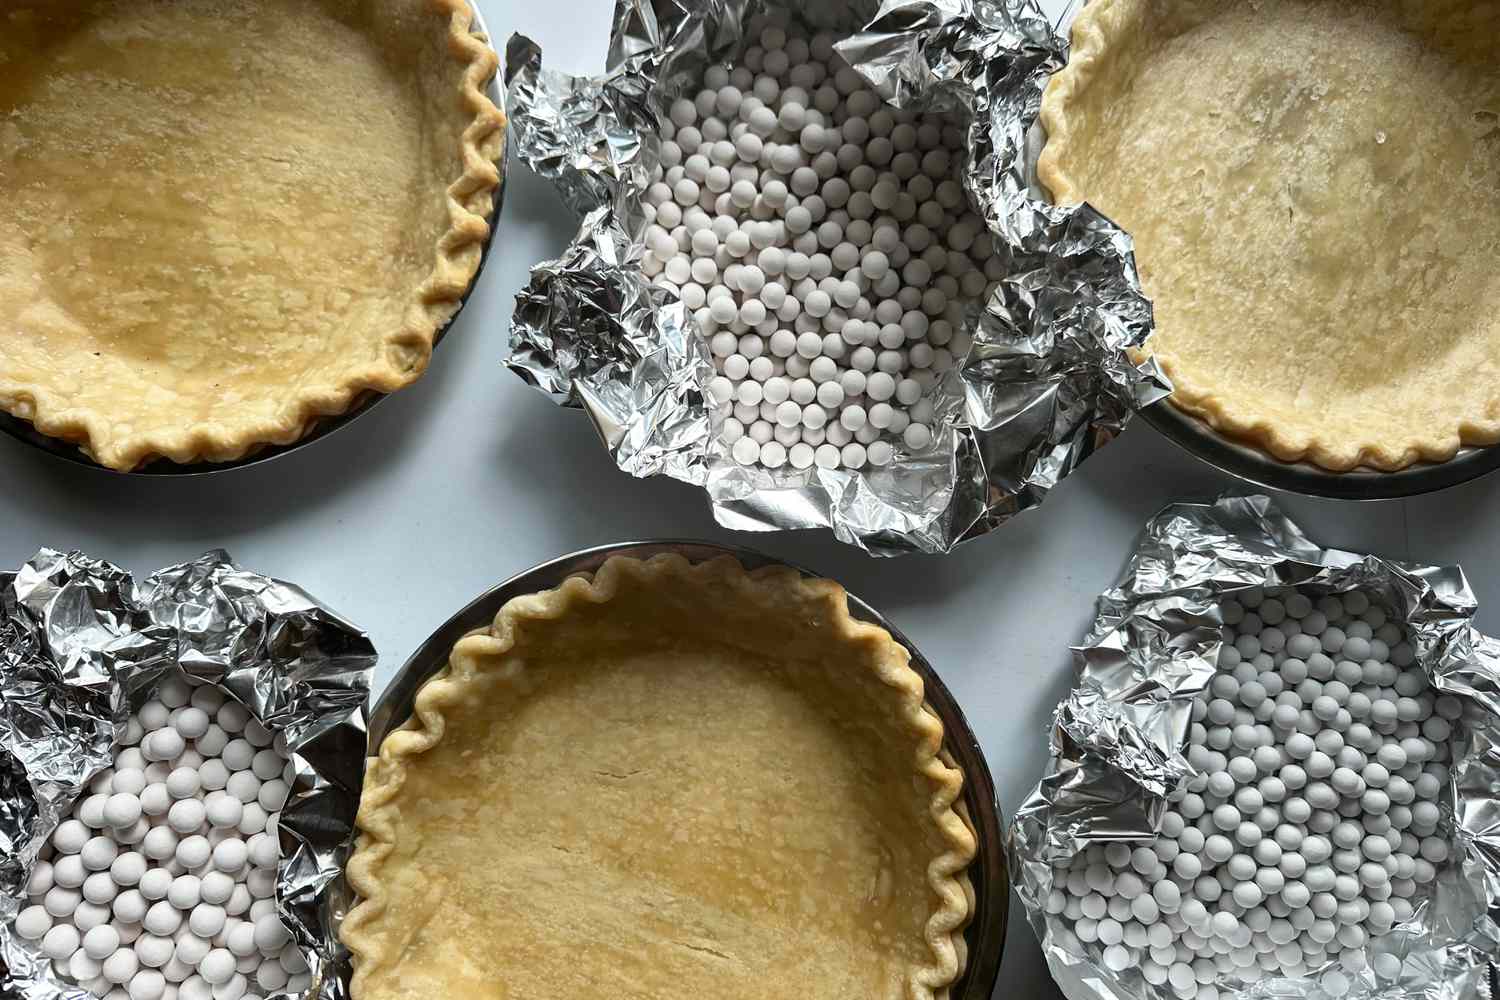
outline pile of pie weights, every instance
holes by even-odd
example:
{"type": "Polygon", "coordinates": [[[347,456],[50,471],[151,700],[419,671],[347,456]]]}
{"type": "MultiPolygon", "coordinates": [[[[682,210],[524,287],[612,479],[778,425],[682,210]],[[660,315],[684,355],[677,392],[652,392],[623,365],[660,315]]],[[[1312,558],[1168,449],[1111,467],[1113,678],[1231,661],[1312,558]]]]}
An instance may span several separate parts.
{"type": "Polygon", "coordinates": [[[15,930],[22,938],[37,942],[59,975],[106,1000],[253,1000],[277,992],[301,993],[311,984],[307,964],[276,913],[274,893],[278,857],[277,824],[293,775],[280,738],[275,739],[244,707],[212,686],[192,686],[179,674],[161,682],[155,696],[131,716],[111,767],[94,778],[66,821],[59,824],[28,885],[29,903],[17,916],[15,930]]]}
{"type": "Polygon", "coordinates": [[[648,222],[643,272],[685,302],[709,344],[716,369],[708,393],[725,417],[721,439],[736,463],[768,469],[856,469],[892,463],[901,447],[919,453],[935,441],[933,387],[969,350],[964,306],[986,295],[1001,274],[991,235],[969,205],[959,179],[966,132],[945,117],[889,108],[833,49],[832,35],[799,33],[786,20],[752,17],[736,69],[709,66],[697,93],[676,99],[662,124],[660,160],[644,202],[648,222]]]}
{"type": "MultiPolygon", "coordinates": [[[[1156,841],[1091,846],[1055,871],[1045,910],[1069,924],[1062,944],[1075,954],[1091,952],[1114,972],[1137,968],[1148,984],[1183,999],[1216,1000],[1225,981],[1320,975],[1322,990],[1336,997],[1350,989],[1350,975],[1368,968],[1366,942],[1413,915],[1412,898],[1449,856],[1438,796],[1449,780],[1450,738],[1462,707],[1456,699],[1433,692],[1402,630],[1360,590],[1321,597],[1291,589],[1251,589],[1223,602],[1224,644],[1215,677],[1194,702],[1187,758],[1195,773],[1174,789],[1156,841]]],[[[1399,958],[1379,953],[1372,964],[1375,975],[1390,981],[1400,973],[1399,958]]]]}

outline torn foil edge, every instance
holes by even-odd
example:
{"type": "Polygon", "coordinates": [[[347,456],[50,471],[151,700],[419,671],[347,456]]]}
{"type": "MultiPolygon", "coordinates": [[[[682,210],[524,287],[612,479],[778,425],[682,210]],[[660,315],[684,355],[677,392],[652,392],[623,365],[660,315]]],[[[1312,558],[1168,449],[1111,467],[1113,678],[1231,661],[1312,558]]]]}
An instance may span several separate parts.
{"type": "Polygon", "coordinates": [[[92,1000],[92,994],[59,978],[37,947],[14,934],[14,919],[24,902],[26,880],[44,844],[93,775],[110,765],[115,736],[165,672],[178,668],[200,681],[212,683],[244,703],[274,734],[283,735],[297,775],[279,825],[281,854],[276,890],[279,913],[308,960],[314,983],[306,998],[346,1000],[349,959],[334,931],[346,902],[333,894],[350,849],[365,760],[366,704],[377,655],[366,634],[294,585],[242,570],[221,550],[160,571],[138,586],[126,571],[78,552],[43,550],[17,572],[0,574],[0,823],[0,995],[35,1000],[92,1000]]]}
{"type": "MultiPolygon", "coordinates": [[[[639,268],[646,222],[639,205],[657,155],[656,120],[666,102],[710,61],[723,60],[740,40],[741,24],[753,0],[620,0],[615,13],[606,73],[597,79],[543,71],[537,43],[515,35],[508,46],[506,76],[516,153],[552,183],[584,222],[564,256],[538,265],[516,301],[507,367],[560,404],[585,410],[620,468],[638,477],[665,475],[706,488],[720,524],[747,532],[822,527],[875,555],[947,551],[1035,506],[1088,456],[1121,433],[1133,410],[1169,395],[1170,385],[1154,362],[1131,360],[1151,330],[1151,308],[1140,287],[1129,237],[1091,208],[1048,206],[1032,186],[1037,146],[1033,130],[1046,80],[1065,63],[1067,45],[1032,0],[891,0],[838,49],[886,99],[901,106],[974,111],[964,185],[996,238],[1009,275],[968,328],[975,342],[970,356],[942,382],[938,410],[947,425],[932,448],[881,469],[777,474],[736,465],[716,442],[720,420],[702,390],[715,372],[703,337],[675,297],[651,287],[639,268]]],[[[864,22],[866,10],[811,6],[797,14],[846,29],[864,22]]]]}
{"type": "MultiPolygon", "coordinates": [[[[1500,952],[1500,930],[1488,915],[1500,902],[1500,642],[1471,627],[1477,603],[1460,568],[1413,565],[1317,546],[1265,496],[1226,496],[1211,504],[1174,504],[1150,520],[1119,582],[1098,599],[1096,618],[1082,645],[1073,648],[1077,683],[1055,714],[1050,771],[1016,812],[1006,842],[1013,882],[1055,979],[1069,1000],[1141,1000],[1168,996],[1132,969],[1120,974],[1105,968],[1099,955],[1079,955],[1064,944],[1065,923],[1042,909],[1052,883],[1053,864],[1094,843],[1153,839],[1166,809],[1165,794],[1190,769],[1183,757],[1192,699],[1212,679],[1221,641],[1218,601],[1251,586],[1306,586],[1329,593],[1359,588],[1379,593],[1404,628],[1434,687],[1465,702],[1464,726],[1453,743],[1452,775],[1442,808],[1451,817],[1453,856],[1411,921],[1369,941],[1368,954],[1392,953],[1403,961],[1399,981],[1378,979],[1371,967],[1353,975],[1344,1000],[1489,1000],[1489,964],[1500,952]]],[[[1240,991],[1220,990],[1224,1000],[1335,999],[1316,979],[1268,979],[1240,991]]]]}

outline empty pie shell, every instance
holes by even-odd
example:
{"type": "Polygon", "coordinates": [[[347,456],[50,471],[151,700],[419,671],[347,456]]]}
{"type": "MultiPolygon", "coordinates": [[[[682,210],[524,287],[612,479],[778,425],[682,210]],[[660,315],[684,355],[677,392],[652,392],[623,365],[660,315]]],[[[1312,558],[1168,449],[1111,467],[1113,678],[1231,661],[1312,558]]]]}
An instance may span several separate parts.
{"type": "Polygon", "coordinates": [[[180,463],[236,460],[263,446],[295,442],[324,417],[344,413],[365,394],[394,392],[423,374],[438,332],[456,312],[479,268],[499,185],[505,118],[484,92],[499,60],[473,30],[474,14],[466,0],[135,0],[0,0],[0,290],[0,409],[31,422],[44,434],[74,442],[103,466],[128,471],[161,456],[180,463]]]}
{"type": "Polygon", "coordinates": [[[1500,442],[1500,144],[1500,8],[1493,4],[1388,0],[1092,0],[1074,22],[1072,57],[1045,90],[1041,116],[1049,137],[1038,165],[1041,180],[1060,204],[1087,201],[1132,234],[1144,288],[1156,306],[1156,331],[1146,346],[1174,381],[1173,403],[1228,435],[1254,443],[1279,458],[1341,471],[1364,465],[1387,471],[1453,457],[1460,447],[1500,442]]]}
{"type": "Polygon", "coordinates": [[[346,875],[360,898],[339,931],[354,956],[353,1000],[428,1000],[436,996],[525,998],[582,997],[924,1000],[947,998],[967,959],[962,930],[975,906],[966,872],[977,845],[959,805],[963,776],[942,748],[943,731],[902,648],[885,630],[851,619],[841,587],[779,566],[749,573],[732,557],[696,564],[671,554],[644,561],[613,557],[594,575],[506,603],[491,627],[461,639],[444,670],[417,691],[412,719],[385,739],[368,769],[358,818],[361,834],[346,875]]]}

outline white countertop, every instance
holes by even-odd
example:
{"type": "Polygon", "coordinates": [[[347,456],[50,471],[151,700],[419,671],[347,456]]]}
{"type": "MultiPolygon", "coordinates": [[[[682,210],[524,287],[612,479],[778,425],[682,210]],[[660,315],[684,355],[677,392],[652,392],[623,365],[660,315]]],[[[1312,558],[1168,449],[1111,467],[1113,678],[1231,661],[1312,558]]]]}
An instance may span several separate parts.
{"type": "MultiPolygon", "coordinates": [[[[559,410],[502,368],[511,306],[533,263],[559,253],[576,226],[548,185],[513,164],[502,227],[477,292],[423,380],[328,439],[272,463],[205,478],[125,478],[67,463],[0,436],[0,566],[14,567],[43,546],[82,549],[140,573],[223,546],[248,568],[297,582],[370,631],[382,655],[377,689],[433,629],[480,592],[529,566],[584,546],[660,536],[717,539],[749,545],[804,564],[840,581],[885,613],[919,646],[952,689],[986,748],[1006,814],[1022,800],[1043,770],[1049,715],[1070,684],[1068,645],[1080,638],[1098,592],[1111,584],[1145,519],[1169,501],[1209,497],[1232,484],[1138,422],[1063,484],[1041,508],[946,557],[874,560],[819,533],[741,536],[716,527],[702,493],[671,481],[635,481],[616,470],[583,415],[559,410]]],[[[1284,505],[1320,542],[1430,563],[1462,562],[1484,606],[1479,625],[1500,631],[1500,525],[1500,476],[1433,497],[1358,505],[1282,497],[1284,505]]],[[[538,3],[480,0],[499,49],[514,30],[540,41],[546,66],[571,72],[601,70],[613,0],[538,3]]],[[[1015,906],[998,996],[1055,997],[1033,935],[1015,906]]]]}

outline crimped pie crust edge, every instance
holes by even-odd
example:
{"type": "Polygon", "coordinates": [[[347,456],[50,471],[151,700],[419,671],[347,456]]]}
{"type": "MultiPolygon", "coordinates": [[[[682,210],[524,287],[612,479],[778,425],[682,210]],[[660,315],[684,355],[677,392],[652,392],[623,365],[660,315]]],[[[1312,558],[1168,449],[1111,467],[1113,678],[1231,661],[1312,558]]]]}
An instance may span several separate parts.
{"type": "Polygon", "coordinates": [[[380,870],[395,843],[399,797],[407,775],[406,761],[431,749],[442,740],[446,728],[445,709],[461,700],[464,688],[476,674],[513,647],[515,627],[521,622],[562,619],[576,606],[608,603],[625,586],[730,584],[741,599],[794,589],[809,611],[831,626],[840,642],[876,645],[879,680],[897,694],[907,731],[916,744],[914,768],[930,785],[929,817],[946,848],[929,862],[925,876],[937,902],[924,927],[932,962],[908,973],[907,989],[913,1000],[947,1000],[951,986],[964,971],[967,954],[963,931],[974,911],[974,892],[965,872],[977,852],[977,840],[964,816],[963,775],[942,746],[943,725],[923,700],[923,681],[909,665],[909,653],[882,628],[855,620],[849,613],[844,589],[834,581],[804,578],[792,568],[775,566],[749,572],[731,555],[693,564],[680,555],[664,554],[643,561],[623,556],[611,557],[593,576],[573,576],[555,589],[512,599],[500,610],[491,626],[471,633],[456,643],[447,666],[417,690],[411,719],[388,735],[369,764],[358,815],[359,839],[346,868],[347,879],[360,898],[344,919],[339,934],[356,958],[351,994],[358,999],[365,976],[389,961],[363,929],[379,920],[385,904],[380,870]]]}

